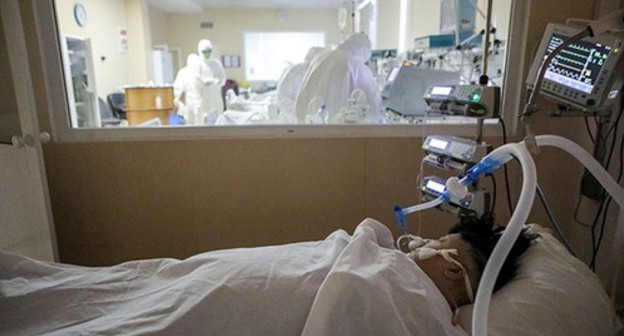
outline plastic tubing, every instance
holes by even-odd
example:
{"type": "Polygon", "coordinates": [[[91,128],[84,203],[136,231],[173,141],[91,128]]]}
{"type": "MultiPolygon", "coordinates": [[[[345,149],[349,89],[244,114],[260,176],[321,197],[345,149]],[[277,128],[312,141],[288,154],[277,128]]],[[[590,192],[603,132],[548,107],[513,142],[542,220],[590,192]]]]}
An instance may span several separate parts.
{"type": "Polygon", "coordinates": [[[405,234],[409,233],[406,226],[405,216],[414,212],[425,210],[436,206],[445,201],[444,195],[430,201],[405,208],[403,208],[396,206],[394,211],[395,213],[395,219],[405,234]]]}
{"type": "MultiPolygon", "coordinates": [[[[620,209],[615,235],[614,242],[620,242],[624,240],[624,210],[624,190],[608,172],[588,152],[577,144],[563,137],[552,135],[541,135],[536,137],[537,146],[552,146],[563,150],[575,158],[586,167],[596,179],[611,196],[613,201],[617,203],[620,209]]],[[[620,251],[614,250],[612,253],[614,260],[611,261],[615,265],[612,270],[612,281],[610,291],[611,297],[614,303],[616,294],[621,264],[623,247],[616,247],[620,251]]]]}
{"type": "Polygon", "coordinates": [[[554,135],[541,135],[536,137],[537,146],[550,146],[559,148],[565,151],[574,157],[588,169],[591,173],[612,197],[613,201],[617,203],[621,209],[624,208],[624,190],[602,166],[584,149],[577,144],[568,139],[554,135]]]}
{"type": "Polygon", "coordinates": [[[523,176],[523,181],[519,200],[516,208],[509,222],[486,265],[477,292],[472,320],[472,335],[476,336],[483,335],[487,335],[487,325],[490,301],[496,279],[505,260],[528,218],[535,197],[536,187],[536,173],[535,164],[530,154],[524,145],[512,143],[499,147],[481,160],[482,162],[490,156],[495,157],[509,158],[512,156],[517,158],[521,165],[523,176]]]}
{"type": "Polygon", "coordinates": [[[441,195],[440,197],[430,201],[412,206],[405,208],[402,209],[401,212],[403,215],[407,215],[412,213],[415,212],[425,210],[436,206],[440,204],[444,201],[444,199],[441,195]]]}
{"type": "MultiPolygon", "coordinates": [[[[516,145],[503,151],[518,158],[522,168],[523,180],[520,199],[507,227],[493,251],[491,256],[486,265],[477,293],[472,321],[472,336],[487,335],[487,322],[489,305],[494,284],[502,265],[528,217],[535,196],[536,184],[536,176],[535,165],[527,150],[524,141],[519,144],[511,144],[500,147],[480,161],[482,162],[491,155],[509,145],[516,145]]],[[[538,147],[549,146],[560,148],[574,157],[586,167],[612,197],[620,207],[620,221],[624,216],[624,191],[603,167],[584,149],[575,143],[563,137],[552,135],[540,135],[535,138],[538,147]]],[[[616,270],[612,285],[612,292],[616,287],[618,271],[616,270]]],[[[615,235],[624,235],[624,231],[619,230],[615,235]]],[[[621,265],[618,261],[616,265],[621,265]]]]}

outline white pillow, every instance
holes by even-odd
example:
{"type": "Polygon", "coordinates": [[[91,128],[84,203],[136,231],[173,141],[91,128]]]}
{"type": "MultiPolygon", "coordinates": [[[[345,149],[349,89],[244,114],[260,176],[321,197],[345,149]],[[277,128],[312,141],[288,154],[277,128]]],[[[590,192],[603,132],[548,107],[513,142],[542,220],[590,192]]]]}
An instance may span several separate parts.
{"type": "MultiPolygon", "coordinates": [[[[518,260],[518,269],[514,278],[493,295],[489,309],[488,324],[488,335],[512,336],[517,335],[539,335],[560,336],[581,335],[614,335],[619,327],[619,322],[610,300],[596,275],[582,262],[573,256],[550,234],[536,224],[531,224],[543,237],[536,240],[518,260]]],[[[460,323],[466,331],[471,331],[471,325],[473,305],[467,305],[460,308],[460,323]]]]}

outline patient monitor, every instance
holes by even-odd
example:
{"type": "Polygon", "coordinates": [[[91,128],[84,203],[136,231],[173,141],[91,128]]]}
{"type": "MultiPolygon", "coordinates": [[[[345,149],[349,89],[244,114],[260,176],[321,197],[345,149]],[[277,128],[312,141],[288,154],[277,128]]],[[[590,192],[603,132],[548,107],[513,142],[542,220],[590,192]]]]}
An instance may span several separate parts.
{"type": "MultiPolygon", "coordinates": [[[[594,37],[586,37],[565,47],[550,62],[547,67],[540,90],[542,94],[566,108],[562,113],[574,115],[602,114],[607,113],[622,84],[622,54],[623,42],[622,38],[615,35],[603,35],[594,37]]],[[[547,27],[526,81],[528,88],[533,89],[542,63],[549,54],[565,41],[579,31],[579,27],[561,24],[551,23],[547,27]]]]}

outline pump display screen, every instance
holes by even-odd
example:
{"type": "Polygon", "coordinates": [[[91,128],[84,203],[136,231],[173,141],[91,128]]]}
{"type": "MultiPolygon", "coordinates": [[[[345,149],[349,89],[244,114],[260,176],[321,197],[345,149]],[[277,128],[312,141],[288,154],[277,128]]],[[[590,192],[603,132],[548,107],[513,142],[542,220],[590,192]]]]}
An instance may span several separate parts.
{"type": "MultiPolygon", "coordinates": [[[[568,46],[561,51],[550,63],[545,74],[544,78],[570,88],[590,94],[591,93],[611,51],[611,47],[603,44],[582,40],[568,46]]],[[[550,54],[553,50],[563,43],[567,38],[566,36],[554,33],[551,37],[546,51],[546,55],[550,54]]]]}
{"type": "Polygon", "coordinates": [[[446,96],[450,94],[453,88],[454,87],[446,86],[436,86],[432,88],[430,93],[433,95],[441,95],[446,96]]]}
{"type": "Polygon", "coordinates": [[[445,185],[435,181],[431,180],[429,181],[427,181],[426,186],[427,189],[432,190],[437,192],[442,193],[445,191],[445,185]]]}
{"type": "Polygon", "coordinates": [[[443,150],[447,148],[448,142],[437,139],[432,139],[429,143],[430,146],[436,148],[441,149],[443,150]]]}

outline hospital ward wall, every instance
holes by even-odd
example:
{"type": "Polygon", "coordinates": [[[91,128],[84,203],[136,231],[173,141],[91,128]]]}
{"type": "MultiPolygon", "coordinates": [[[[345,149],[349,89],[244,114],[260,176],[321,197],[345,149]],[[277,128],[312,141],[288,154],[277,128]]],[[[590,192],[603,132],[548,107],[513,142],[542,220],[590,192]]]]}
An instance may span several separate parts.
{"type": "Polygon", "coordinates": [[[235,10],[213,10],[192,14],[169,14],[150,6],[143,0],[87,0],[83,2],[91,13],[99,13],[89,17],[89,24],[83,27],[78,26],[73,16],[73,8],[75,1],[65,0],[56,0],[56,8],[59,28],[64,35],[82,38],[89,38],[91,43],[98,96],[105,99],[108,94],[120,90],[125,85],[142,85],[147,83],[152,76],[152,60],[150,53],[153,47],[166,46],[180,53],[175,55],[174,71],[185,65],[187,55],[192,52],[197,53],[197,44],[199,40],[206,38],[211,40],[215,46],[215,56],[228,55],[241,55],[241,66],[237,68],[226,68],[228,78],[241,82],[245,80],[244,61],[244,32],[249,31],[306,31],[325,32],[327,45],[337,45],[347,32],[340,32],[337,24],[338,10],[282,10],[279,18],[275,9],[235,10]],[[125,31],[127,43],[125,51],[120,51],[122,35],[121,30],[125,31]],[[212,28],[201,28],[201,23],[212,22],[212,28]]]}
{"type": "Polygon", "coordinates": [[[89,9],[89,23],[83,27],[78,26],[73,16],[73,7],[76,1],[68,0],[55,0],[59,29],[67,36],[90,39],[92,49],[94,72],[97,73],[95,85],[99,96],[104,99],[108,94],[121,89],[121,84],[129,84],[133,85],[147,83],[149,77],[150,61],[147,57],[147,53],[151,46],[149,35],[149,27],[145,19],[145,4],[140,0],[86,0],[81,2],[89,9]],[[127,40],[131,43],[125,52],[120,52],[121,44],[121,30],[125,30],[127,40]]]}
{"type": "MultiPolygon", "coordinates": [[[[156,24],[166,24],[168,28],[165,35],[156,30],[159,40],[165,40],[170,47],[180,48],[184,63],[188,54],[193,52],[197,54],[197,45],[200,39],[209,39],[213,43],[215,56],[219,58],[223,55],[237,55],[241,57],[241,66],[236,68],[225,68],[227,77],[235,80],[239,83],[245,81],[245,61],[244,36],[245,32],[267,32],[290,31],[325,32],[327,46],[339,44],[342,35],[339,31],[337,23],[338,10],[316,10],[312,9],[300,10],[281,10],[278,18],[278,11],[274,9],[256,9],[252,10],[234,9],[212,9],[202,13],[180,14],[166,14],[166,19],[160,18],[156,24]],[[212,28],[201,28],[201,22],[212,23],[212,28]]],[[[158,13],[158,9],[150,8],[150,10],[158,13]]]]}
{"type": "MultiPolygon", "coordinates": [[[[391,215],[394,204],[410,205],[418,202],[417,179],[422,157],[421,136],[399,138],[207,139],[202,140],[51,143],[45,147],[45,157],[61,261],[89,265],[109,265],[130,259],[160,257],[184,258],[199,252],[232,247],[256,246],[322,239],[334,230],[344,229],[350,232],[363,218],[372,217],[386,224],[396,236],[399,232],[391,215]]],[[[572,157],[546,148],[537,158],[539,182],[547,195],[554,213],[575,245],[580,256],[586,261],[590,249],[587,230],[574,223],[572,210],[577,200],[582,169],[572,157]]],[[[525,73],[547,21],[562,21],[567,17],[588,17],[592,12],[594,1],[534,1],[530,9],[525,55],[525,73]]],[[[591,149],[582,118],[555,119],[539,116],[535,126],[537,133],[560,134],[591,149]]],[[[455,220],[453,216],[433,211],[410,217],[410,229],[429,237],[442,235],[455,220]]],[[[496,173],[498,189],[496,212],[501,223],[508,221],[503,175],[501,170],[496,173]]],[[[41,81],[35,80],[42,130],[50,130],[41,81]]],[[[511,194],[515,204],[521,182],[517,164],[510,166],[511,194]]],[[[536,202],[530,221],[548,225],[543,209],[536,202]]],[[[501,137],[485,139],[495,145],[501,144],[501,137]]],[[[41,76],[41,69],[33,69],[34,76],[41,76]]],[[[592,209],[580,213],[586,218],[592,209]]]]}

